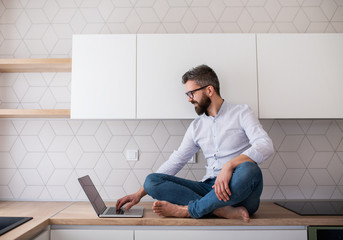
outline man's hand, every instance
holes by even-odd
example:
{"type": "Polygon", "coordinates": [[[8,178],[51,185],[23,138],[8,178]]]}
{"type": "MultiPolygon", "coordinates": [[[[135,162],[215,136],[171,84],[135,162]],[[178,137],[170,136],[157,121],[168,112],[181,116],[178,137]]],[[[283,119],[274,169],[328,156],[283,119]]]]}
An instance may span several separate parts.
{"type": "Polygon", "coordinates": [[[234,169],[225,165],[224,165],[222,169],[218,175],[216,179],[215,184],[211,187],[215,189],[215,193],[218,199],[222,201],[227,201],[230,199],[231,193],[230,188],[229,190],[229,185],[233,172],[234,169]]]}
{"type": "Polygon", "coordinates": [[[126,196],[117,200],[116,205],[116,209],[118,210],[124,205],[127,203],[130,203],[124,208],[127,210],[128,210],[133,206],[140,202],[141,198],[146,195],[144,188],[141,188],[139,191],[133,194],[129,195],[126,196]]]}

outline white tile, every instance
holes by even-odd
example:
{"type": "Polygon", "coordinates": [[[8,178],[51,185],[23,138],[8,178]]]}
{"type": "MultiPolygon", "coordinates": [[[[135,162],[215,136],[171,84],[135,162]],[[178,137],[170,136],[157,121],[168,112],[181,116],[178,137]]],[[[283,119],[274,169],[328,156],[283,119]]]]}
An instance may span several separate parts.
{"type": "Polygon", "coordinates": [[[119,170],[113,169],[115,170],[112,170],[105,184],[105,185],[110,186],[122,186],[126,180],[130,173],[130,170],[126,169],[119,170]]]}
{"type": "Polygon", "coordinates": [[[113,136],[110,141],[106,148],[105,152],[122,152],[124,149],[126,145],[130,139],[130,136],[113,136]]]}
{"type": "Polygon", "coordinates": [[[82,189],[78,181],[78,177],[76,173],[74,172],[73,171],[65,185],[65,187],[67,191],[71,198],[72,199],[77,199],[77,197],[82,190],[82,189]]]}
{"type": "Polygon", "coordinates": [[[170,7],[168,11],[163,20],[165,22],[180,22],[184,16],[186,12],[187,8],[179,7],[170,7]]]}
{"type": "Polygon", "coordinates": [[[30,87],[25,94],[22,99],[23,102],[34,103],[39,102],[40,99],[44,94],[47,88],[45,87],[30,87]]]}
{"type": "Polygon", "coordinates": [[[261,197],[261,200],[268,200],[272,199],[273,196],[275,192],[277,187],[275,186],[265,186],[264,185],[263,190],[261,197]]]}
{"type": "Polygon", "coordinates": [[[142,22],[146,23],[159,22],[159,19],[155,12],[152,8],[136,8],[136,11],[138,15],[142,21],[142,22]]]}
{"type": "Polygon", "coordinates": [[[39,200],[44,201],[52,200],[52,198],[49,192],[46,187],[44,187],[39,197],[38,198],[39,200]]]}
{"type": "Polygon", "coordinates": [[[280,156],[287,168],[306,168],[306,167],[303,162],[300,158],[298,154],[295,152],[278,152],[280,156]]]}
{"type": "Polygon", "coordinates": [[[133,172],[134,174],[138,180],[140,185],[143,186],[146,178],[148,175],[152,173],[151,169],[137,169],[133,170],[133,172]]]}
{"type": "Polygon", "coordinates": [[[1,181],[1,185],[8,185],[15,174],[16,174],[17,170],[18,169],[12,168],[13,169],[7,168],[9,169],[0,169],[1,181]]]}
{"type": "Polygon", "coordinates": [[[27,151],[34,152],[43,152],[45,151],[44,147],[41,143],[38,137],[36,136],[21,136],[20,139],[22,140],[23,144],[25,147],[27,151]]]}
{"type": "Polygon", "coordinates": [[[270,165],[269,170],[272,175],[274,178],[276,182],[276,183],[280,183],[281,180],[287,169],[285,165],[282,160],[278,154],[276,154],[270,165]]]}
{"type": "Polygon", "coordinates": [[[95,134],[95,138],[99,145],[102,150],[104,150],[109,142],[111,138],[112,135],[111,134],[105,123],[106,122],[102,122],[98,129],[97,130],[95,134]]]}
{"type": "Polygon", "coordinates": [[[137,192],[141,187],[141,185],[134,173],[131,171],[124,183],[123,186],[124,191],[129,194],[137,192]]]}
{"type": "Polygon", "coordinates": [[[317,186],[316,191],[315,189],[313,196],[312,194],[312,199],[330,199],[335,190],[335,186],[317,186]]]}
{"type": "Polygon", "coordinates": [[[45,122],[44,121],[34,120],[30,120],[28,121],[27,121],[23,129],[20,134],[25,136],[26,135],[38,135],[42,128],[45,122]]]}
{"type": "Polygon", "coordinates": [[[42,9],[26,9],[26,11],[25,11],[28,16],[33,24],[38,23],[49,23],[49,20],[46,15],[42,9]]]}
{"type": "Polygon", "coordinates": [[[163,149],[163,151],[173,152],[173,151],[178,149],[183,139],[183,136],[170,136],[168,140],[163,149]]]}
{"type": "Polygon", "coordinates": [[[130,33],[136,33],[140,27],[142,23],[142,22],[137,14],[135,10],[133,10],[129,15],[125,21],[125,24],[128,29],[130,33]]]}
{"type": "Polygon", "coordinates": [[[154,131],[159,122],[160,121],[154,120],[141,120],[136,129],[134,133],[135,136],[138,136],[151,135],[154,131]]]}
{"type": "Polygon", "coordinates": [[[343,136],[343,134],[339,127],[335,121],[333,121],[328,130],[326,134],[326,137],[333,147],[334,149],[338,149],[337,148],[339,144],[342,140],[343,136]]]}
{"type": "MultiPolygon", "coordinates": [[[[163,29],[166,31],[162,33],[186,33],[185,29],[184,28],[181,23],[175,22],[176,23],[172,22],[169,22],[171,23],[164,22],[163,25],[163,29]]],[[[160,33],[159,30],[158,33],[160,33]]]]}
{"type": "Polygon", "coordinates": [[[253,18],[254,22],[270,22],[271,20],[271,19],[268,13],[264,7],[247,7],[247,9],[252,18],[253,18]]]}
{"type": "Polygon", "coordinates": [[[294,185],[298,185],[305,171],[305,169],[287,169],[287,170],[284,175],[280,183],[280,185],[286,185],[290,186],[294,185]]]}
{"type": "Polygon", "coordinates": [[[77,164],[76,168],[80,168],[84,169],[88,168],[93,169],[97,163],[101,155],[101,153],[83,153],[83,154],[77,164]]]}
{"type": "Polygon", "coordinates": [[[32,201],[39,199],[39,197],[41,194],[44,188],[43,186],[26,186],[20,197],[21,199],[26,200],[34,200],[32,201]]]}
{"type": "Polygon", "coordinates": [[[206,172],[207,171],[203,168],[204,169],[190,169],[190,171],[193,175],[195,179],[193,180],[197,181],[201,181],[204,176],[205,176],[206,172]]]}
{"type": "Polygon", "coordinates": [[[9,87],[13,85],[18,78],[19,77],[23,75],[22,73],[0,73],[0,86],[3,87],[9,87]]]}
{"type": "Polygon", "coordinates": [[[337,5],[334,0],[324,0],[320,6],[321,9],[327,18],[328,19],[332,19],[333,16],[338,6],[337,5]]]}
{"type": "Polygon", "coordinates": [[[82,14],[85,18],[88,23],[103,23],[104,21],[103,17],[102,16],[99,12],[97,8],[83,8],[80,10],[82,14]]]}
{"type": "Polygon", "coordinates": [[[294,25],[295,24],[288,22],[290,23],[286,22],[279,22],[275,23],[275,24],[280,33],[297,33],[298,31],[294,25]]]}
{"type": "Polygon", "coordinates": [[[8,137],[4,137],[5,142],[3,144],[2,138],[4,138],[0,136],[0,147],[1,151],[10,151],[11,156],[17,166],[19,166],[27,153],[27,151],[23,143],[20,138],[14,139],[13,138],[13,143],[11,144],[12,148],[1,149],[1,146],[4,146],[5,143],[8,143],[8,137]]]}
{"type": "Polygon", "coordinates": [[[42,143],[45,149],[49,149],[48,148],[52,141],[55,137],[55,134],[50,125],[49,121],[46,121],[44,125],[41,129],[38,135],[38,136],[42,143]]]}
{"type": "Polygon", "coordinates": [[[268,169],[261,169],[263,178],[263,182],[264,186],[273,186],[277,185],[274,179],[268,169]]]}
{"type": "Polygon", "coordinates": [[[54,170],[54,167],[51,162],[48,156],[46,154],[40,163],[37,169],[42,179],[45,184],[47,183],[54,170]]]}
{"type": "Polygon", "coordinates": [[[76,9],[71,8],[68,8],[64,9],[59,9],[59,10],[53,19],[52,23],[62,23],[66,24],[70,22],[73,17],[76,13],[76,9]]]}
{"type": "Polygon", "coordinates": [[[186,131],[186,129],[182,123],[182,121],[180,120],[163,120],[163,123],[170,135],[184,135],[186,131]]]}
{"type": "Polygon", "coordinates": [[[104,20],[105,20],[106,22],[109,17],[114,8],[113,4],[112,4],[111,0],[102,0],[100,4],[98,5],[98,9],[104,20]]]}
{"type": "Polygon", "coordinates": [[[72,166],[68,158],[65,153],[50,152],[49,154],[48,152],[48,156],[55,169],[68,169],[72,168],[72,166]]]}
{"type": "Polygon", "coordinates": [[[191,10],[187,10],[187,11],[181,22],[182,25],[186,32],[191,33],[195,32],[195,29],[198,25],[198,21],[199,21],[196,17],[191,10]]]}
{"type": "Polygon", "coordinates": [[[310,24],[310,21],[307,16],[303,10],[302,8],[297,14],[293,22],[293,23],[296,27],[299,32],[306,32],[310,24]]]}
{"type": "Polygon", "coordinates": [[[62,152],[66,151],[73,138],[73,136],[56,136],[52,141],[48,149],[49,152],[62,152]]]}
{"type": "Polygon", "coordinates": [[[316,152],[313,158],[308,166],[308,168],[327,168],[327,167],[333,156],[333,152],[316,152]]]}
{"type": "Polygon", "coordinates": [[[56,105],[56,101],[53,95],[50,90],[51,89],[47,89],[47,91],[43,94],[42,98],[41,98],[39,103],[42,109],[54,109],[56,105]]]}
{"type": "Polygon", "coordinates": [[[48,24],[32,24],[27,32],[25,36],[26,39],[41,39],[44,35],[46,31],[49,26],[48,24]]]}
{"type": "Polygon", "coordinates": [[[213,15],[211,11],[208,7],[192,7],[192,11],[196,19],[200,22],[215,22],[216,20],[213,15]]]}
{"type": "Polygon", "coordinates": [[[306,170],[299,184],[298,185],[300,189],[304,195],[307,199],[311,198],[312,195],[317,186],[312,177],[308,171],[309,170],[306,170]]]}
{"type": "Polygon", "coordinates": [[[122,153],[106,153],[104,154],[108,162],[114,170],[115,169],[125,169],[130,168],[129,164],[125,157],[122,153]]]}
{"type": "Polygon", "coordinates": [[[0,134],[1,136],[12,135],[16,135],[18,134],[11,120],[1,119],[0,122],[0,134]]]}
{"type": "Polygon", "coordinates": [[[50,53],[55,46],[58,40],[58,38],[57,34],[56,34],[54,29],[50,26],[49,26],[43,37],[41,39],[45,47],[49,53],[50,53]]]}
{"type": "Polygon", "coordinates": [[[115,8],[109,17],[107,21],[107,22],[112,23],[114,22],[119,23],[125,22],[125,21],[131,12],[133,10],[130,8],[115,8]]]}
{"type": "Polygon", "coordinates": [[[151,169],[155,163],[158,158],[160,154],[158,153],[142,153],[139,155],[139,159],[134,166],[134,169],[151,169]]]}
{"type": "Polygon", "coordinates": [[[332,122],[332,120],[314,120],[311,125],[309,129],[308,130],[307,134],[325,134],[330,126],[332,122]]]}
{"type": "Polygon", "coordinates": [[[299,147],[304,137],[303,135],[286,135],[281,145],[278,150],[281,151],[296,151],[299,147]]]}
{"type": "Polygon", "coordinates": [[[208,23],[204,22],[202,22],[197,24],[195,29],[194,32],[195,33],[218,33],[218,30],[220,34],[222,31],[217,23],[213,22],[208,23]]]}
{"type": "Polygon", "coordinates": [[[21,39],[21,35],[20,34],[17,30],[15,26],[10,24],[2,24],[1,28],[1,32],[4,38],[9,40],[16,39],[21,39]]]}
{"type": "Polygon", "coordinates": [[[66,0],[55,0],[60,7],[63,8],[73,8],[77,7],[77,6],[74,1],[66,0]]]}
{"type": "Polygon", "coordinates": [[[327,168],[328,171],[331,177],[332,177],[336,184],[339,184],[339,182],[343,175],[343,164],[341,160],[340,159],[336,153],[330,162],[327,168]]]}
{"type": "MultiPolygon", "coordinates": [[[[18,102],[18,99],[15,93],[12,89],[13,88],[7,87],[0,87],[0,101],[5,102],[18,102]]],[[[1,47],[0,49],[1,51],[1,47]]]]}
{"type": "Polygon", "coordinates": [[[82,124],[84,122],[80,120],[68,120],[68,122],[71,128],[74,133],[75,135],[82,124]]]}
{"type": "Polygon", "coordinates": [[[82,31],[85,27],[87,23],[82,14],[78,11],[73,15],[71,20],[69,24],[73,30],[74,35],[75,34],[78,34],[82,32],[82,31]]]}
{"type": "Polygon", "coordinates": [[[72,170],[70,169],[55,169],[48,181],[47,184],[47,185],[52,186],[64,186],[72,172],[72,170]]]}
{"type": "Polygon", "coordinates": [[[101,182],[101,184],[104,184],[112,169],[110,164],[108,162],[105,156],[102,154],[100,158],[97,162],[95,168],[94,166],[94,170],[98,177],[101,182]]]}
{"type": "Polygon", "coordinates": [[[21,194],[24,190],[26,186],[24,180],[23,180],[19,171],[16,171],[16,172],[11,180],[8,185],[10,189],[12,194],[13,194],[14,198],[19,198],[21,194]]]}
{"type": "Polygon", "coordinates": [[[43,158],[45,154],[45,153],[41,152],[43,153],[36,152],[38,153],[32,152],[34,153],[27,153],[25,157],[21,163],[19,167],[22,168],[37,168],[40,162],[43,158]]]}
{"type": "Polygon", "coordinates": [[[216,20],[220,20],[219,19],[223,12],[225,8],[225,5],[223,1],[211,1],[209,6],[208,7],[212,13],[216,20]]]}
{"type": "Polygon", "coordinates": [[[295,7],[299,6],[299,2],[296,0],[279,0],[279,1],[281,5],[281,6],[285,7],[286,6],[290,6],[295,7]]]}
{"type": "Polygon", "coordinates": [[[71,82],[71,74],[69,73],[56,73],[53,75],[48,77],[52,77],[50,85],[52,87],[67,87],[71,82]]]}
{"type": "Polygon", "coordinates": [[[241,7],[226,7],[224,11],[219,20],[221,21],[219,22],[233,22],[237,21],[242,12],[243,8],[241,7]]]}
{"type": "Polygon", "coordinates": [[[50,87],[50,90],[52,94],[58,103],[59,102],[70,102],[71,95],[70,90],[66,87],[50,87]]]}
{"type": "Polygon", "coordinates": [[[281,188],[277,188],[275,191],[275,193],[273,195],[272,199],[277,200],[286,199],[286,197],[285,197],[280,189],[281,188]]]}
{"type": "Polygon", "coordinates": [[[315,153],[315,151],[309,141],[307,137],[305,137],[302,142],[300,146],[297,151],[298,155],[299,155],[306,166],[308,166],[308,165],[310,162],[315,153]]]}
{"type": "Polygon", "coordinates": [[[152,169],[154,173],[155,172],[156,172],[161,165],[165,162],[167,158],[163,158],[165,157],[161,154],[160,154],[155,163],[152,169]]]}
{"type": "Polygon", "coordinates": [[[0,160],[1,158],[0,165],[0,169],[5,168],[3,169],[15,168],[17,167],[10,154],[8,153],[10,152],[0,152],[0,160]]]}
{"type": "Polygon", "coordinates": [[[48,191],[52,198],[52,200],[70,200],[70,197],[67,191],[64,186],[47,186],[48,191]]]}
{"type": "Polygon", "coordinates": [[[59,10],[59,7],[55,1],[47,1],[43,8],[43,10],[48,18],[50,20],[48,21],[52,21],[55,16],[59,10]]]}
{"type": "Polygon", "coordinates": [[[23,12],[22,9],[5,9],[2,14],[1,16],[0,23],[2,24],[6,24],[15,23],[18,18],[21,14],[23,12]]]}
{"type": "Polygon", "coordinates": [[[186,1],[184,0],[167,0],[170,6],[173,7],[187,7],[188,5],[186,1]]]}
{"type": "Polygon", "coordinates": [[[128,123],[130,126],[129,122],[130,123],[137,123],[138,125],[137,121],[128,121],[124,122],[124,121],[117,120],[114,120],[110,121],[105,121],[105,122],[107,126],[110,130],[113,135],[131,135],[131,134],[127,126],[128,123]]]}
{"type": "Polygon", "coordinates": [[[314,22],[310,23],[306,31],[306,33],[325,33],[328,28],[329,25],[328,22],[314,22]]]}
{"type": "Polygon", "coordinates": [[[78,136],[87,135],[94,135],[98,129],[100,125],[103,122],[99,121],[93,121],[87,120],[89,121],[83,121],[77,133],[78,136]]]}
{"type": "Polygon", "coordinates": [[[309,169],[309,171],[312,177],[316,183],[316,184],[320,186],[324,186],[335,185],[335,183],[334,181],[327,170],[328,169],[309,169]]]}
{"type": "Polygon", "coordinates": [[[0,47],[0,52],[2,56],[10,55],[14,54],[14,53],[18,47],[21,43],[21,40],[7,40],[5,39],[2,43],[0,47]]]}
{"type": "Polygon", "coordinates": [[[169,9],[169,6],[166,0],[158,0],[160,1],[156,1],[153,7],[153,8],[155,11],[157,15],[158,15],[160,20],[164,19],[164,18],[166,15],[169,9]]]}
{"type": "Polygon", "coordinates": [[[281,127],[277,121],[275,121],[268,134],[270,137],[272,139],[275,150],[278,150],[281,144],[282,143],[285,136],[285,135],[281,127]]]}
{"type": "Polygon", "coordinates": [[[311,22],[319,22],[328,21],[327,17],[325,15],[320,7],[302,7],[302,8],[307,16],[311,22]]]}
{"type": "Polygon", "coordinates": [[[343,195],[341,191],[340,191],[338,187],[337,187],[331,197],[331,199],[335,199],[339,200],[343,199],[343,195]]]}
{"type": "Polygon", "coordinates": [[[80,145],[84,152],[101,152],[101,149],[93,136],[78,136],[76,137],[80,145]]]}
{"type": "Polygon", "coordinates": [[[125,192],[121,186],[104,186],[104,190],[105,190],[109,198],[113,201],[113,200],[115,201],[120,198],[121,198],[128,194],[125,192]]]}
{"type": "Polygon", "coordinates": [[[308,138],[311,144],[317,152],[318,151],[333,151],[333,149],[331,145],[325,136],[321,135],[308,135],[308,138]]]}
{"type": "Polygon", "coordinates": [[[305,198],[301,191],[300,190],[297,186],[281,186],[280,188],[283,194],[286,198],[287,199],[303,199],[305,198]]]}
{"type": "Polygon", "coordinates": [[[276,20],[278,22],[292,22],[294,19],[298,11],[298,8],[296,7],[282,7],[280,10],[279,14],[277,15],[276,20]]]}
{"type": "Polygon", "coordinates": [[[152,33],[156,33],[157,31],[157,30],[161,24],[159,23],[142,23],[137,33],[141,33],[145,34],[152,33]]]}
{"type": "Polygon", "coordinates": [[[3,200],[9,200],[14,198],[8,186],[0,186],[0,199],[3,200]]]}
{"type": "Polygon", "coordinates": [[[20,169],[19,171],[23,179],[27,186],[28,185],[37,185],[35,186],[43,185],[43,182],[37,170],[35,169],[20,169]]]}

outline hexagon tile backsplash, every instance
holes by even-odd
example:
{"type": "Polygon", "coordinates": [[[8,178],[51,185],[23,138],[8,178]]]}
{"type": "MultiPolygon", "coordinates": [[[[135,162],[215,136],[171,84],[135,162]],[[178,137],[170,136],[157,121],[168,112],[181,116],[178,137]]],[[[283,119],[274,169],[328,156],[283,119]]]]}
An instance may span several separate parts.
{"type": "MultiPolygon", "coordinates": [[[[150,33],[260,33],[271,32],[320,33],[343,32],[343,0],[145,0],[0,0],[0,58],[10,58],[71,57],[71,34],[150,33]]],[[[0,119],[0,200],[84,200],[85,196],[81,190],[77,178],[86,174],[90,175],[105,200],[114,200],[141,187],[147,174],[155,171],[179,145],[191,120],[110,120],[28,119],[0,119]],[[139,149],[140,153],[138,162],[126,161],[124,154],[126,149],[139,149]]],[[[343,199],[343,120],[309,120],[261,120],[262,124],[273,140],[276,153],[261,165],[264,181],[263,199],[343,199]]],[[[0,108],[47,109],[57,109],[70,108],[70,73],[0,73],[0,108]]],[[[177,175],[191,179],[199,180],[203,176],[205,162],[203,156],[199,152],[197,164],[189,164],[177,175]]]]}

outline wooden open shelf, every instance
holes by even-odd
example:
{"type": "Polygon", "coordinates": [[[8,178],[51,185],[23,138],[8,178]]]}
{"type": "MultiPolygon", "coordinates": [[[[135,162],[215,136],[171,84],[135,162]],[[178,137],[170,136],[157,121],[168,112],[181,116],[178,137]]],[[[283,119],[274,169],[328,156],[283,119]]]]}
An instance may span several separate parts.
{"type": "Polygon", "coordinates": [[[25,72],[71,72],[72,64],[72,58],[38,58],[36,59],[0,59],[0,72],[4,73],[25,72]]]}
{"type": "Polygon", "coordinates": [[[0,118],[70,118],[70,110],[68,109],[0,109],[0,118]]]}

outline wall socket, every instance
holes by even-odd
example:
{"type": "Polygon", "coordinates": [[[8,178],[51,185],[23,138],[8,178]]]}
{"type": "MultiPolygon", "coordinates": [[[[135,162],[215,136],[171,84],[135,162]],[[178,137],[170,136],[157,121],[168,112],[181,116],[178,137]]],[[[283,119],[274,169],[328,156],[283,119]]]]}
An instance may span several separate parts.
{"type": "Polygon", "coordinates": [[[139,155],[139,151],[136,149],[132,149],[134,150],[126,150],[126,159],[129,161],[138,161],[139,155]]]}

